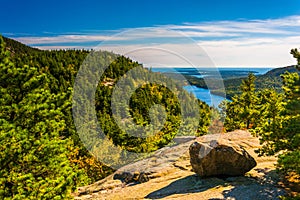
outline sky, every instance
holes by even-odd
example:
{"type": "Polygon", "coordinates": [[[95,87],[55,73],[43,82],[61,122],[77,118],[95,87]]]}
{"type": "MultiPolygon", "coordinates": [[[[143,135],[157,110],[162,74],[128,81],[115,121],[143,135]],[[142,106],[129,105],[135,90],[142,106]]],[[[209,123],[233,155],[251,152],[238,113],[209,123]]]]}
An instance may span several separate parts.
{"type": "Polygon", "coordinates": [[[187,60],[195,61],[195,65],[207,65],[209,59],[211,64],[221,67],[280,67],[295,64],[295,61],[289,53],[290,49],[300,47],[300,0],[254,0],[250,1],[230,0],[191,1],[185,0],[156,0],[148,1],[144,0],[110,1],[89,0],[83,1],[76,0],[70,1],[54,0],[50,1],[30,0],[0,0],[1,5],[0,20],[1,18],[0,34],[12,38],[31,46],[43,49],[51,49],[84,48],[89,49],[97,47],[134,57],[136,60],[155,66],[187,66],[192,63],[174,61],[174,54],[187,60]],[[196,57],[204,56],[208,58],[204,61],[196,57]],[[144,50],[151,47],[152,51],[144,50]]]}

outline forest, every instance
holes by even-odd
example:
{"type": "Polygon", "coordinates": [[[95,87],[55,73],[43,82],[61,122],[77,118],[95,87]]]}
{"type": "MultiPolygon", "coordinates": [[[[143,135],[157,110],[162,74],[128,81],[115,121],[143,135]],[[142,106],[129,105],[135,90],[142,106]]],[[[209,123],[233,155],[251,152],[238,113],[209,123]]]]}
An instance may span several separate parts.
{"type": "MultiPolygon", "coordinates": [[[[132,137],[119,128],[112,116],[111,103],[114,84],[130,69],[137,68],[135,77],[154,79],[161,75],[150,72],[139,64],[123,56],[103,51],[95,52],[84,50],[69,50],[43,51],[32,48],[7,38],[0,38],[1,98],[0,102],[1,162],[0,197],[5,198],[22,199],[27,198],[37,199],[41,198],[50,199],[60,199],[71,198],[70,194],[79,186],[90,184],[112,173],[114,169],[99,161],[95,155],[101,155],[103,148],[97,148],[97,143],[93,143],[89,146],[81,140],[92,141],[94,135],[83,134],[86,138],[78,135],[72,116],[72,101],[73,87],[78,70],[88,54],[92,52],[92,65],[102,63],[108,65],[102,75],[96,90],[94,106],[101,129],[113,144],[126,151],[140,153],[147,153],[152,152],[170,143],[177,133],[181,135],[195,133],[201,135],[207,133],[210,119],[210,108],[204,103],[194,98],[182,89],[180,84],[175,82],[170,83],[170,88],[175,92],[176,96],[166,87],[160,84],[143,84],[130,99],[130,109],[121,116],[125,121],[133,115],[134,122],[142,127],[149,127],[145,134],[150,134],[152,129],[148,113],[151,106],[155,104],[164,105],[167,115],[166,120],[160,132],[144,137],[132,137]],[[184,116],[184,120],[180,120],[183,109],[192,116],[184,116]],[[197,105],[198,111],[191,106],[192,100],[197,105]],[[179,105],[179,101],[184,102],[185,105],[179,105]]],[[[128,89],[135,87],[139,80],[129,79],[128,89]]],[[[81,86],[83,90],[88,90],[91,83],[88,78],[81,86]]],[[[125,103],[117,105],[115,113],[121,113],[125,108],[125,103]]],[[[92,71],[87,71],[89,79],[96,74],[92,71]]],[[[111,159],[119,159],[118,151],[111,159]]],[[[99,144],[103,138],[96,136],[99,144]]],[[[81,114],[82,120],[86,120],[86,116],[81,114]]]]}
{"type": "MultiPolygon", "coordinates": [[[[58,50],[46,51],[32,48],[8,38],[0,37],[0,155],[0,199],[70,199],[77,187],[90,184],[105,177],[115,170],[106,163],[115,163],[124,164],[120,157],[128,152],[139,153],[150,153],[171,143],[175,135],[202,135],[212,132],[211,124],[224,123],[224,132],[239,129],[247,129],[260,139],[263,146],[257,153],[263,155],[278,155],[278,170],[285,174],[300,174],[300,80],[297,66],[300,66],[300,54],[296,48],[290,51],[299,63],[291,68],[294,72],[279,72],[273,80],[273,74],[257,77],[251,74],[245,79],[224,81],[226,90],[232,101],[224,101],[220,106],[220,113],[194,97],[182,89],[182,82],[174,80],[169,80],[160,74],[152,72],[129,58],[106,51],[80,50],[58,50]],[[92,87],[95,87],[95,101],[91,105],[94,109],[101,129],[106,137],[78,129],[73,113],[81,103],[91,103],[86,100],[92,87]],[[102,162],[97,156],[107,155],[99,145],[105,145],[108,140],[119,148],[120,152],[110,155],[110,160],[102,162]],[[88,55],[90,62],[85,64],[96,67],[105,66],[101,72],[80,69],[88,55]],[[124,131],[141,133],[140,129],[146,130],[144,137],[135,137],[124,131]],[[129,108],[126,102],[114,100],[114,95],[129,99],[129,108]],[[88,91],[78,98],[73,97],[75,89],[81,91],[88,91]],[[87,76],[82,82],[75,77],[82,72],[87,76]],[[164,108],[166,116],[157,114],[163,112],[161,107],[151,110],[154,105],[160,105],[164,108]],[[125,88],[116,89],[119,81],[124,81],[125,88]],[[162,116],[166,120],[151,118],[150,109],[154,116],[162,116]],[[153,80],[164,80],[167,85],[157,83],[153,80]],[[153,135],[157,125],[163,127],[153,135]],[[239,85],[238,89],[230,86],[239,85]],[[134,91],[132,96],[127,91],[134,91]],[[97,77],[101,78],[94,82],[97,77]],[[125,73],[127,78],[123,79],[125,73]]],[[[90,117],[88,112],[79,112],[76,120],[86,122],[90,117]]],[[[191,84],[204,87],[201,81],[187,77],[191,84]]]]}

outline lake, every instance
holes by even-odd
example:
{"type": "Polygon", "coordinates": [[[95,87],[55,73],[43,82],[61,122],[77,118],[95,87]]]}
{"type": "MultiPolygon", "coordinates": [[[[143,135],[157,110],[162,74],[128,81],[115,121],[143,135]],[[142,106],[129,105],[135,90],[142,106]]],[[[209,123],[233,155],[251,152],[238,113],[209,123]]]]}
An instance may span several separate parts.
{"type": "MultiPolygon", "coordinates": [[[[167,73],[179,73],[185,75],[190,75],[198,78],[213,77],[217,75],[221,75],[223,79],[243,77],[247,77],[250,72],[251,72],[256,75],[261,75],[266,73],[272,69],[273,68],[152,68],[153,73],[154,72],[167,73]]],[[[197,98],[204,102],[205,102],[210,106],[218,107],[218,106],[225,98],[221,96],[211,94],[209,89],[200,88],[192,85],[188,85],[183,88],[189,92],[192,92],[195,96],[197,98]]]]}
{"type": "Polygon", "coordinates": [[[189,92],[192,92],[195,96],[197,98],[204,102],[205,102],[210,106],[218,107],[218,105],[226,98],[219,96],[215,95],[210,93],[210,90],[202,88],[197,87],[192,85],[190,85],[182,87],[189,92]]]}

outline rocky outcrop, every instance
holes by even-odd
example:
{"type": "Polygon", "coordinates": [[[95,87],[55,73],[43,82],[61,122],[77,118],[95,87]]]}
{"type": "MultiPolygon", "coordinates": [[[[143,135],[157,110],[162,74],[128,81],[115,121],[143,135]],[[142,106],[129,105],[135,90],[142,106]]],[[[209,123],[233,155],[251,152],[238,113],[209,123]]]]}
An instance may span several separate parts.
{"type": "Polygon", "coordinates": [[[252,137],[250,132],[238,130],[233,132],[224,134],[218,134],[202,136],[197,139],[198,142],[207,143],[214,140],[224,139],[235,143],[246,150],[257,162],[257,166],[243,176],[225,177],[216,177],[202,178],[194,173],[190,164],[189,147],[196,140],[187,141],[193,138],[181,138],[178,142],[183,144],[162,148],[151,157],[123,167],[113,174],[106,178],[90,185],[78,188],[77,192],[73,194],[76,200],[101,199],[121,200],[126,199],[178,199],[182,200],[201,199],[242,199],[246,200],[257,199],[271,200],[278,199],[280,195],[285,195],[284,189],[278,186],[279,178],[274,166],[276,159],[275,157],[258,157],[254,150],[260,147],[258,138],[252,137]],[[147,175],[148,181],[144,182],[144,175],[147,175]]]}
{"type": "Polygon", "coordinates": [[[188,148],[193,142],[196,137],[194,136],[183,136],[174,138],[173,145],[165,147],[157,151],[151,156],[131,164],[125,166],[117,170],[116,172],[102,180],[99,181],[88,186],[78,188],[76,195],[80,196],[93,193],[101,192],[130,185],[147,182],[150,180],[165,176],[167,174],[172,173],[178,169],[187,171],[191,170],[189,159],[188,148]]]}
{"type": "Polygon", "coordinates": [[[250,170],[256,166],[256,162],[252,156],[241,146],[235,142],[228,139],[224,138],[223,139],[221,134],[220,137],[215,140],[201,141],[202,140],[196,141],[191,145],[189,149],[190,157],[190,161],[193,169],[200,177],[219,176],[236,176],[243,175],[250,170]]]}
{"type": "Polygon", "coordinates": [[[151,179],[162,176],[166,172],[172,170],[176,164],[176,162],[180,157],[184,157],[186,153],[188,157],[188,149],[191,144],[195,138],[194,136],[178,137],[174,138],[174,145],[165,147],[157,151],[151,156],[147,158],[134,163],[130,164],[119,169],[114,173],[113,178],[119,180],[126,183],[126,184],[131,183],[141,183],[149,181],[151,179]]]}

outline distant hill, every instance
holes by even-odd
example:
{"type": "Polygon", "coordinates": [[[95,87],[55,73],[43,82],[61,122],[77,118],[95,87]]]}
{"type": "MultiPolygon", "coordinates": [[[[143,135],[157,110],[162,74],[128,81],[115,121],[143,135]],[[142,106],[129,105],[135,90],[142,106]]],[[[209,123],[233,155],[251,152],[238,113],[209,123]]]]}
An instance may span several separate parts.
{"type": "MultiPolygon", "coordinates": [[[[286,66],[288,67],[283,67],[270,70],[270,71],[265,74],[256,76],[256,80],[255,82],[257,90],[259,90],[269,88],[273,88],[279,92],[282,92],[282,80],[281,75],[285,73],[286,72],[291,72],[289,73],[297,72],[300,74],[298,70],[293,66],[286,66]]],[[[224,80],[224,84],[226,91],[226,95],[229,99],[230,98],[234,95],[239,93],[239,87],[243,80],[247,78],[238,78],[236,79],[230,79],[224,80]]]]}
{"type": "MultiPolygon", "coordinates": [[[[282,80],[281,75],[285,73],[286,71],[291,73],[296,72],[300,73],[295,67],[296,66],[289,66],[285,67],[277,68],[271,70],[265,74],[256,76],[256,87],[258,90],[268,88],[273,88],[279,92],[282,92],[282,80]]],[[[226,92],[226,97],[230,99],[236,94],[239,94],[239,88],[242,82],[242,81],[246,79],[246,77],[241,77],[237,78],[234,78],[224,79],[224,84],[226,92]]],[[[189,83],[198,87],[204,88],[208,88],[207,87],[203,78],[197,78],[192,76],[186,75],[185,74],[185,78],[189,81],[189,83]]],[[[212,94],[221,95],[219,96],[224,96],[224,94],[223,90],[221,90],[216,85],[214,88],[214,85],[210,84],[210,89],[212,94]]]]}
{"type": "Polygon", "coordinates": [[[287,71],[292,73],[293,72],[298,72],[298,71],[295,66],[296,65],[291,65],[293,66],[290,66],[278,68],[273,69],[266,73],[266,74],[260,76],[264,77],[271,76],[273,77],[274,76],[279,77],[279,76],[287,71]]]}

